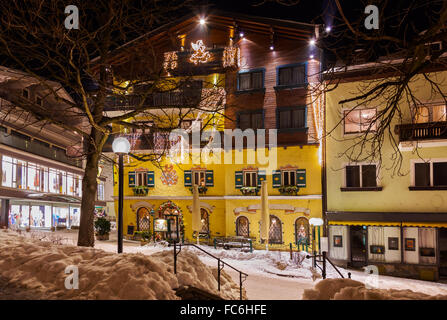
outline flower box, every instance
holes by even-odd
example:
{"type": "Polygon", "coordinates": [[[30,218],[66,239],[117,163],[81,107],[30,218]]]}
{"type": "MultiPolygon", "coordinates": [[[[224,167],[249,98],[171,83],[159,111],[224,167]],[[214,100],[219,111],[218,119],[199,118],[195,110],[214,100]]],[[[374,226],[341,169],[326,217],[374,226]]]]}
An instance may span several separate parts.
{"type": "Polygon", "coordinates": [[[290,186],[283,186],[278,189],[281,194],[284,195],[297,195],[298,191],[299,191],[299,187],[292,185],[288,185],[290,186]]]}
{"type": "Polygon", "coordinates": [[[134,187],[133,190],[135,196],[147,196],[149,189],[148,187],[144,186],[137,186],[139,187],[134,187]]]}
{"type": "MultiPolygon", "coordinates": [[[[198,189],[199,194],[206,194],[206,193],[208,189],[206,186],[199,186],[198,189]]],[[[191,193],[193,193],[193,187],[188,188],[190,189],[191,193]]]]}
{"type": "Polygon", "coordinates": [[[257,187],[243,187],[239,189],[243,195],[258,195],[259,188],[257,187]]]}

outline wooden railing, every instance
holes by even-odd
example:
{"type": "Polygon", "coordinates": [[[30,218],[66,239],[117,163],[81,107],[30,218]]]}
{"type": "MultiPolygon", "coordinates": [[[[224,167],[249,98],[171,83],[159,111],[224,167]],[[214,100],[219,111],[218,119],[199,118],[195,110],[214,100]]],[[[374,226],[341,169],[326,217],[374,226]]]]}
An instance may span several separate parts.
{"type": "Polygon", "coordinates": [[[447,121],[443,121],[441,122],[436,122],[420,123],[410,124],[396,125],[396,132],[399,136],[399,142],[406,141],[431,140],[443,139],[447,139],[447,121]]]}

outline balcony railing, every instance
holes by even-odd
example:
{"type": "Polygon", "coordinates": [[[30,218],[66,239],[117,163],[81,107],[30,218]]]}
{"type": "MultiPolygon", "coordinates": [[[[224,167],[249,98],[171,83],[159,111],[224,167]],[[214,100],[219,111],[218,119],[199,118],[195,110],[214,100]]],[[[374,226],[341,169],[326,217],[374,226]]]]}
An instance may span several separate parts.
{"type": "Polygon", "coordinates": [[[443,121],[441,122],[418,123],[412,124],[405,124],[396,126],[396,132],[399,136],[399,142],[408,141],[430,140],[447,139],[447,121],[443,121]]]}
{"type": "Polygon", "coordinates": [[[122,109],[132,109],[136,107],[171,107],[192,105],[199,104],[201,97],[201,90],[190,90],[186,91],[173,91],[149,94],[144,97],[143,95],[112,96],[106,97],[106,111],[122,109]]]}

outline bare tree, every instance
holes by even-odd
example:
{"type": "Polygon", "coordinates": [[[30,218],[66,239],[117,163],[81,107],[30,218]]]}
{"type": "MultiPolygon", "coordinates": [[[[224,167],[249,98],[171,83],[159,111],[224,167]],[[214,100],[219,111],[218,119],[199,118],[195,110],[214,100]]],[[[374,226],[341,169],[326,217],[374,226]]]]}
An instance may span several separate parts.
{"type": "MultiPolygon", "coordinates": [[[[190,0],[144,1],[126,0],[70,1],[79,8],[79,29],[66,29],[64,23],[66,16],[64,12],[66,1],[56,0],[36,0],[26,1],[12,0],[0,2],[0,63],[21,70],[37,81],[47,92],[44,99],[53,99],[60,103],[59,107],[49,110],[34,102],[17,98],[16,103],[23,112],[21,119],[28,118],[43,125],[54,124],[81,135],[84,142],[82,153],[86,164],[82,187],[81,217],[78,241],[78,246],[94,246],[93,225],[98,166],[102,151],[109,137],[125,128],[129,131],[146,129],[147,121],[161,121],[163,126],[151,130],[167,131],[179,126],[179,119],[198,115],[205,111],[217,116],[223,108],[221,94],[212,88],[208,92],[208,96],[189,97],[187,88],[190,79],[170,83],[163,75],[162,51],[159,43],[148,38],[143,49],[122,45],[153,30],[160,25],[176,19],[193,9],[190,0]],[[156,95],[166,95],[175,92],[185,95],[171,108],[160,109],[154,101],[156,95]],[[204,102],[216,93],[215,103],[204,108],[204,102]],[[70,98],[60,95],[63,88],[70,94],[70,98]],[[116,61],[117,52],[127,59],[116,61]],[[58,83],[59,87],[50,86],[48,79],[58,83]],[[117,106],[114,113],[113,105],[117,106]]],[[[161,155],[155,154],[140,156],[142,160],[157,161],[161,155]]]]}

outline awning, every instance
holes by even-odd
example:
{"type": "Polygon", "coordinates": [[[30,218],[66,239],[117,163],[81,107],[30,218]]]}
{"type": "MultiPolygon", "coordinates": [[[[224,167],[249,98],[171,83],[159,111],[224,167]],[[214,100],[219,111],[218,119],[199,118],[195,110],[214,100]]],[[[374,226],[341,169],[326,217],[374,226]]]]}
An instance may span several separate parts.
{"type": "Polygon", "coordinates": [[[408,227],[428,227],[447,228],[447,223],[443,222],[435,223],[437,222],[394,222],[372,221],[329,221],[328,224],[331,225],[365,226],[394,226],[401,227],[399,226],[408,227]]]}

